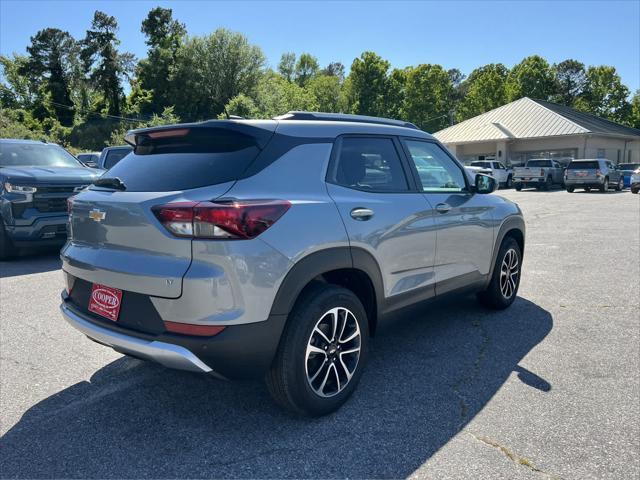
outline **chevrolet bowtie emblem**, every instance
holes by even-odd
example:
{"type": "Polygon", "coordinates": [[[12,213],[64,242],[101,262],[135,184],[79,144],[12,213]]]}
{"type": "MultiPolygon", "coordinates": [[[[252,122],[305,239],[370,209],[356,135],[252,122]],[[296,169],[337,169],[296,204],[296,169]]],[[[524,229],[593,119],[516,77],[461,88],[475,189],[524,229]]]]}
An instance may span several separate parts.
{"type": "Polygon", "coordinates": [[[105,219],[106,215],[106,212],[101,211],[97,209],[94,209],[89,212],[89,217],[94,220],[94,221],[99,222],[105,219]]]}

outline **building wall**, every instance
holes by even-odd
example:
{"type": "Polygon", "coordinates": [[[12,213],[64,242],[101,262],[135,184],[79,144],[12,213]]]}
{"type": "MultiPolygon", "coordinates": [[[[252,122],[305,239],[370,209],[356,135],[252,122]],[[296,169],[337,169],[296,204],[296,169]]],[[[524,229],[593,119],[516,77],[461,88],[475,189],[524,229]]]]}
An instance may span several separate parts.
{"type": "Polygon", "coordinates": [[[584,158],[596,158],[602,156],[615,163],[626,163],[629,158],[629,151],[631,151],[631,162],[640,162],[640,140],[629,141],[629,139],[616,138],[599,136],[594,136],[587,139],[587,146],[584,158]]]}
{"type": "Polygon", "coordinates": [[[545,137],[533,139],[523,139],[519,140],[482,142],[470,144],[448,144],[447,146],[457,158],[467,163],[478,158],[479,156],[492,155],[498,160],[514,164],[519,163],[536,152],[561,151],[570,151],[575,158],[597,158],[599,154],[617,164],[619,158],[620,163],[633,162],[640,162],[640,139],[631,141],[627,139],[593,135],[588,135],[570,135],[562,137],[545,137]]]}

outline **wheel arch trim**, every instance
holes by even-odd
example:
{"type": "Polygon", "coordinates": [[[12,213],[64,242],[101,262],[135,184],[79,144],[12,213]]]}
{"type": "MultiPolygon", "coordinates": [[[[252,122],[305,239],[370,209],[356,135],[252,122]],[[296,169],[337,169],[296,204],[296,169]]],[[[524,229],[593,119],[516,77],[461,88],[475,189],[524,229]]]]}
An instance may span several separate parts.
{"type": "Polygon", "coordinates": [[[523,217],[519,215],[511,215],[504,219],[498,230],[494,244],[491,265],[491,269],[487,278],[487,283],[490,282],[495,268],[496,260],[501,245],[504,239],[510,231],[519,231],[523,239],[521,251],[521,256],[524,257],[524,249],[526,242],[525,230],[526,232],[525,223],[523,217]]]}
{"type": "Polygon", "coordinates": [[[382,276],[378,263],[370,253],[362,249],[344,246],[325,249],[309,254],[294,264],[283,280],[276,294],[271,310],[271,315],[286,315],[290,313],[298,297],[307,284],[319,276],[331,271],[345,269],[354,269],[362,272],[369,277],[374,289],[377,311],[379,313],[384,296],[384,290],[382,276]]]}

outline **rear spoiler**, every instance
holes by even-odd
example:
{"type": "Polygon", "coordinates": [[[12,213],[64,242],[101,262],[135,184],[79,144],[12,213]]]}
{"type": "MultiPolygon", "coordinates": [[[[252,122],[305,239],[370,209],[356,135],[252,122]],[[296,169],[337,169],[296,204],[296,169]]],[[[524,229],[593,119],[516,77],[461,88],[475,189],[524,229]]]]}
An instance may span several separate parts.
{"type": "Polygon", "coordinates": [[[256,145],[261,149],[265,147],[273,135],[277,125],[276,121],[246,121],[224,120],[211,120],[203,122],[178,124],[144,128],[131,130],[125,135],[125,142],[135,148],[140,142],[140,138],[147,137],[165,138],[174,136],[178,137],[186,135],[192,130],[197,129],[226,129],[253,137],[256,141],[256,145]]]}

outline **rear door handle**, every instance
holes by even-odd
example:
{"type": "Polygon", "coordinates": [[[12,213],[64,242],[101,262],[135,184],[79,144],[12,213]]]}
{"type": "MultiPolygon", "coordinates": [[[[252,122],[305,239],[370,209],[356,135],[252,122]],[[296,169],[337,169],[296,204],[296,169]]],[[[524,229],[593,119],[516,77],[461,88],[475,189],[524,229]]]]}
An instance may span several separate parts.
{"type": "Polygon", "coordinates": [[[445,203],[440,203],[436,205],[436,209],[439,213],[443,214],[447,213],[451,210],[451,206],[445,203]]]}
{"type": "Polygon", "coordinates": [[[353,219],[360,221],[364,221],[368,220],[373,217],[374,213],[374,211],[370,209],[366,208],[362,208],[358,207],[360,208],[355,208],[351,210],[350,214],[353,219]]]}

